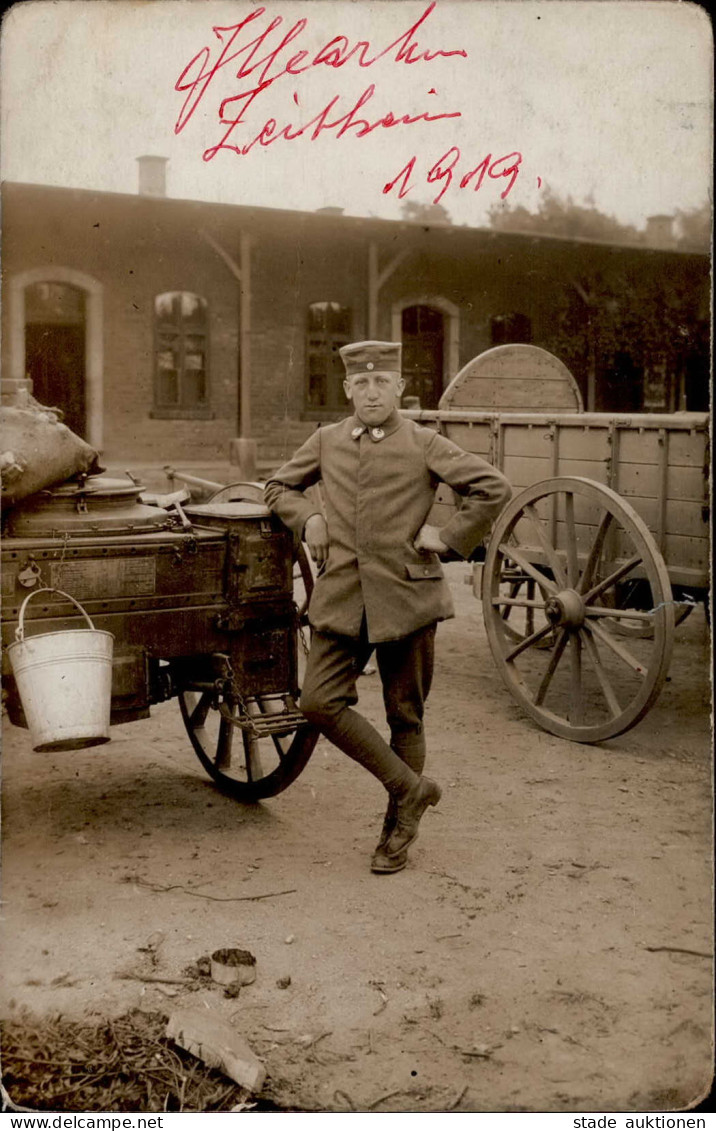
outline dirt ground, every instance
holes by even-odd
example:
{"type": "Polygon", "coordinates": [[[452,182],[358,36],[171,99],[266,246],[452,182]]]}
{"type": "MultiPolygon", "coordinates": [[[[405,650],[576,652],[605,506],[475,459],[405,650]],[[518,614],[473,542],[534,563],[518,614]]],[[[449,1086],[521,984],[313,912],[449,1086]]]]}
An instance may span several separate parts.
{"type": "MultiPolygon", "coordinates": [[[[466,566],[448,567],[459,616],[439,629],[436,677],[428,711],[429,771],[444,787],[442,802],[425,817],[408,869],[393,876],[372,876],[367,865],[384,813],[383,790],[362,770],[322,740],[303,774],[284,794],[255,806],[241,806],[215,790],[192,751],[175,701],[153,709],[152,719],[115,728],[109,746],[52,756],[31,753],[26,732],[5,726],[1,1015],[107,1017],[134,1007],[167,1013],[178,1004],[204,1007],[233,1022],[268,1066],[264,1095],[283,1108],[335,1111],[656,1111],[687,1107],[709,1090],[712,1060],[712,880],[709,641],[701,606],[679,627],[670,680],[647,718],[624,736],[590,748],[554,738],[536,728],[509,698],[488,651],[479,605],[464,582],[466,566]],[[239,945],[257,955],[257,979],[233,1000],[212,984],[141,981],[141,975],[182,980],[187,965],[219,947],[239,945]]],[[[381,720],[378,678],[361,678],[362,710],[381,720]]]]}

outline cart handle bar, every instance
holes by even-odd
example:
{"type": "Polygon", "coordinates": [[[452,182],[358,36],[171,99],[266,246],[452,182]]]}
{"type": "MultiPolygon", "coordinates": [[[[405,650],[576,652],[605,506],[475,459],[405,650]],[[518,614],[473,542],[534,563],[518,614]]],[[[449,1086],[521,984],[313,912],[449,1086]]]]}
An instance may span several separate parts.
{"type": "Polygon", "coordinates": [[[221,490],[226,484],[219,483],[179,472],[169,465],[165,465],[164,471],[168,479],[172,482],[176,479],[188,484],[213,490],[221,490]]]}

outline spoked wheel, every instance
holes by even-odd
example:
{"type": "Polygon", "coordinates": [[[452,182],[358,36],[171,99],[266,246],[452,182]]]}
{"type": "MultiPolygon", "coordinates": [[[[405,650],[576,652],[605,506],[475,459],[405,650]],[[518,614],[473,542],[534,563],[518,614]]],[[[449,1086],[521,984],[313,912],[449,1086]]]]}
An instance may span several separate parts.
{"type": "Polygon", "coordinates": [[[581,478],[557,478],[537,484],[515,497],[499,518],[490,539],[483,575],[483,611],[490,648],[511,694],[539,725],[555,735],[581,742],[597,742],[623,733],[644,717],[657,698],[667,674],[673,642],[674,609],[667,569],[642,518],[611,489],[581,478]],[[634,626],[642,625],[651,631],[633,636],[634,626]],[[625,625],[628,639],[619,639],[619,625],[625,625]],[[535,583],[532,597],[526,579],[535,583]]]}
{"type": "MultiPolygon", "coordinates": [[[[608,604],[610,608],[616,607],[615,601],[619,600],[619,608],[625,613],[623,618],[608,620],[606,626],[618,635],[635,637],[653,637],[654,625],[641,619],[630,619],[627,615],[629,608],[640,608],[639,599],[641,593],[643,597],[643,586],[638,582],[631,585],[627,584],[618,587],[618,593],[607,596],[603,603],[608,604]]],[[[696,606],[694,601],[674,599],[674,607],[675,627],[680,625],[690,614],[696,606]]]]}
{"type": "Polygon", "coordinates": [[[263,489],[259,484],[251,482],[236,482],[223,487],[210,496],[208,502],[213,503],[238,502],[249,502],[263,504],[264,498],[263,489]]]}
{"type": "Polygon", "coordinates": [[[307,643],[310,633],[308,618],[308,608],[314,584],[314,578],[309,559],[300,540],[294,539],[294,599],[297,610],[301,635],[299,642],[307,649],[307,643]]]}
{"type": "Polygon", "coordinates": [[[245,702],[246,713],[256,722],[254,730],[250,731],[235,725],[240,713],[239,703],[228,696],[218,695],[212,691],[181,690],[178,697],[183,720],[195,751],[206,771],[223,791],[240,801],[252,802],[278,794],[290,785],[304,769],[316,744],[318,732],[303,721],[292,703],[279,696],[256,697],[245,702]]]}
{"type": "MultiPolygon", "coordinates": [[[[540,596],[544,602],[550,594],[543,587],[539,587],[535,579],[518,568],[510,570],[506,568],[501,579],[500,591],[509,601],[499,606],[505,634],[513,641],[519,642],[534,634],[537,627],[541,627],[545,622],[544,616],[535,598],[540,596]],[[517,597],[523,597],[522,603],[514,603],[517,597]]],[[[554,642],[554,633],[550,633],[538,640],[535,646],[544,649],[552,646],[554,642]]]]}
{"type": "MultiPolygon", "coordinates": [[[[297,708],[295,698],[288,694],[251,695],[241,702],[219,686],[196,688],[182,682],[180,675],[178,697],[183,720],[193,747],[204,768],[223,792],[243,802],[254,802],[280,793],[294,781],[306,766],[318,739],[318,731],[307,724],[297,708]],[[251,727],[237,725],[239,720],[245,724],[249,716],[251,727]]],[[[307,609],[313,587],[313,577],[310,565],[300,542],[294,541],[294,591],[295,621],[298,640],[298,676],[300,681],[308,648],[307,609]]],[[[218,499],[216,495],[212,501],[262,501],[259,487],[255,499],[246,497],[251,484],[236,484],[226,490],[233,494],[238,488],[240,497],[218,499]]]]}

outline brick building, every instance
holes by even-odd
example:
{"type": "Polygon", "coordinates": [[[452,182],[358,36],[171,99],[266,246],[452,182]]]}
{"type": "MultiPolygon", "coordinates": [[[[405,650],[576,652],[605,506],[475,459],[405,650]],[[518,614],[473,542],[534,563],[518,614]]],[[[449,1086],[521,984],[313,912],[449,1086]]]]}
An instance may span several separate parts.
{"type": "Polygon", "coordinates": [[[309,213],[166,198],[160,178],[137,196],[17,183],[3,185],[3,375],[6,388],[29,376],[39,401],[64,408],[67,422],[113,461],[198,463],[225,460],[234,436],[257,440],[260,466],[277,465],[320,422],[346,415],[338,347],[347,341],[373,337],[403,340],[407,392],[432,408],[451,377],[476,354],[502,341],[530,341],[558,354],[576,375],[586,407],[615,411],[702,409],[708,392],[709,261],[706,255],[661,248],[642,248],[453,226],[344,216],[338,208],[309,213]],[[677,361],[639,335],[639,293],[665,287],[678,296],[681,340],[677,361]],[[603,323],[611,311],[588,280],[604,280],[611,275],[629,278],[640,354],[607,338],[603,323]]]}

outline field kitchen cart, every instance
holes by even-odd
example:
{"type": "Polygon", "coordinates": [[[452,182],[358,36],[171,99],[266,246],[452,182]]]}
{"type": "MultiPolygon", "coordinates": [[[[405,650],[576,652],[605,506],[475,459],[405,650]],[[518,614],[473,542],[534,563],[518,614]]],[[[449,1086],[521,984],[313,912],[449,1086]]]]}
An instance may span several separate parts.
{"type": "MultiPolygon", "coordinates": [[[[301,547],[260,502],[261,491],[249,484],[221,490],[205,505],[165,508],[140,502],[140,487],[132,481],[95,476],[39,493],[12,508],[6,516],[2,548],[3,620],[3,677],[9,717],[17,726],[26,724],[5,649],[14,639],[20,606],[30,591],[45,586],[68,593],[83,605],[96,627],[114,634],[111,722],[120,723],[148,717],[150,706],[176,695],[191,743],[205,770],[223,790],[239,800],[251,802],[280,792],[298,776],[310,757],[318,735],[298,713],[298,652],[302,639],[302,612],[294,600],[294,573],[302,572],[304,592],[311,589],[311,573],[301,547]]],[[[84,626],[73,607],[59,593],[39,593],[25,613],[26,636],[84,626]]]]}

